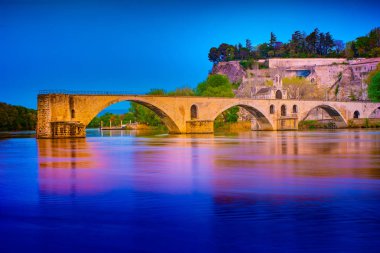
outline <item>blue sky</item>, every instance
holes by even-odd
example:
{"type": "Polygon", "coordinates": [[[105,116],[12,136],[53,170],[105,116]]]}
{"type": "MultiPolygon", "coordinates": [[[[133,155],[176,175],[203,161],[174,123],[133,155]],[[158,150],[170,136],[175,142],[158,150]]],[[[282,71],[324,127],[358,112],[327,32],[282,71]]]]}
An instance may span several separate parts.
{"type": "Polygon", "coordinates": [[[224,42],[233,44],[244,43],[246,38],[252,39],[253,45],[268,41],[270,32],[274,32],[280,41],[286,42],[295,30],[310,32],[316,27],[325,32],[330,31],[335,38],[348,41],[365,34],[371,29],[380,25],[380,2],[374,3],[362,1],[262,1],[258,2],[238,0],[230,1],[168,1],[151,1],[147,0],[133,1],[108,0],[104,1],[68,0],[64,1],[30,0],[0,0],[0,101],[13,104],[36,108],[36,97],[39,90],[48,89],[124,91],[141,94],[147,92],[152,88],[162,88],[169,90],[185,86],[195,87],[198,83],[205,79],[212,66],[207,57],[209,48],[224,42]]]}

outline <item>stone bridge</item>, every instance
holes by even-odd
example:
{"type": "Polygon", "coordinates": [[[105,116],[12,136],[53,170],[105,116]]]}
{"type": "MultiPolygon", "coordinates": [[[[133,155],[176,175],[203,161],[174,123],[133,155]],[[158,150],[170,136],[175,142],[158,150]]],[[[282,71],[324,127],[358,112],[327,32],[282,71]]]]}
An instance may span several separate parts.
{"type": "Polygon", "coordinates": [[[38,99],[38,111],[37,138],[52,138],[85,137],[85,128],[96,115],[104,109],[113,104],[123,101],[131,101],[148,107],[159,116],[168,128],[170,133],[212,133],[214,129],[213,123],[216,117],[226,110],[234,106],[242,107],[251,113],[256,119],[260,130],[298,130],[298,122],[304,120],[314,108],[321,108],[327,112],[338,127],[346,127],[348,120],[355,118],[368,118],[376,109],[380,107],[380,103],[358,102],[316,101],[269,99],[262,100],[258,99],[230,98],[204,97],[186,97],[115,94],[110,95],[88,94],[39,94],[38,99]]]}

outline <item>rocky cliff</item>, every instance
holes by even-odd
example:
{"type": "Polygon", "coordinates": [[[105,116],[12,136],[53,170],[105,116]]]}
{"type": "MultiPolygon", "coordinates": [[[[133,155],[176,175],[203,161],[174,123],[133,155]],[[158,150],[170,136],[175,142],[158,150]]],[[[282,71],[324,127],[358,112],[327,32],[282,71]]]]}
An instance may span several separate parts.
{"type": "Polygon", "coordinates": [[[232,61],[228,62],[221,62],[213,66],[212,70],[212,74],[219,74],[226,75],[232,83],[241,83],[243,79],[246,75],[244,68],[240,65],[239,61],[232,61]]]}

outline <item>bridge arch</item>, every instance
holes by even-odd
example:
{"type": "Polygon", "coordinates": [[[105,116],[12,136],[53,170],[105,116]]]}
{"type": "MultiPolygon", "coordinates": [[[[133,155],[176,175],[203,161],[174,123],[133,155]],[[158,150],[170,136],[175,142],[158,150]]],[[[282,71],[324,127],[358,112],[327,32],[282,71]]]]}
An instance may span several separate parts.
{"type": "Polygon", "coordinates": [[[376,106],[375,108],[370,109],[370,113],[368,117],[369,118],[380,118],[380,106],[376,106]]]}
{"type": "Polygon", "coordinates": [[[240,107],[246,110],[252,115],[254,116],[258,123],[260,127],[260,130],[273,130],[273,125],[268,117],[267,118],[263,112],[262,114],[262,111],[252,106],[244,104],[236,103],[231,105],[230,105],[216,112],[212,118],[213,122],[220,114],[229,109],[236,106],[240,107]]]}
{"type": "Polygon", "coordinates": [[[339,127],[345,127],[347,126],[347,122],[338,110],[332,106],[330,105],[323,104],[315,106],[307,111],[306,116],[305,116],[300,120],[303,121],[310,116],[310,114],[313,110],[318,108],[322,109],[326,112],[328,113],[328,114],[331,118],[337,125],[339,127]]]}
{"type": "Polygon", "coordinates": [[[87,126],[91,121],[94,118],[102,111],[108,107],[114,104],[125,101],[134,102],[148,108],[156,114],[168,128],[170,133],[179,133],[181,132],[179,127],[169,114],[166,111],[163,106],[159,105],[153,101],[149,101],[149,99],[143,97],[139,98],[127,98],[122,97],[116,98],[110,100],[106,100],[101,102],[94,102],[94,105],[91,110],[88,114],[88,116],[83,119],[81,123],[85,124],[87,126]]]}

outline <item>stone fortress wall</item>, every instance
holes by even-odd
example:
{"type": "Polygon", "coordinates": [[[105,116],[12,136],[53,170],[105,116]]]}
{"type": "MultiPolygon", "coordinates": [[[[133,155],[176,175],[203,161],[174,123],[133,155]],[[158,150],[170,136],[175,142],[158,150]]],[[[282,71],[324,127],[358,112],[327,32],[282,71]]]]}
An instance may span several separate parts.
{"type": "Polygon", "coordinates": [[[268,60],[269,64],[269,68],[281,68],[279,67],[294,68],[308,66],[316,66],[327,65],[338,64],[347,63],[347,59],[343,58],[272,58],[268,60]]]}

